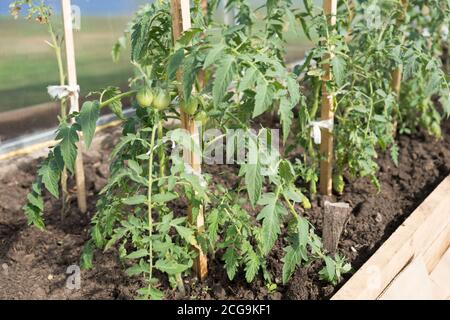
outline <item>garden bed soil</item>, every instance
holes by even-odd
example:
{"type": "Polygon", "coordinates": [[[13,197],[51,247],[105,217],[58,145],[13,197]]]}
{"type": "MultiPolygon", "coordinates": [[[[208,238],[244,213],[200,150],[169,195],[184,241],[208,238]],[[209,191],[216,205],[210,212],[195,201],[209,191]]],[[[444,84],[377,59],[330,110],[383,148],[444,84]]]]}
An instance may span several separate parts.
{"type": "MultiPolygon", "coordinates": [[[[81,288],[77,290],[66,289],[66,271],[69,266],[78,264],[83,245],[89,237],[90,219],[95,212],[96,195],[105,183],[108,175],[108,155],[121,133],[117,128],[109,128],[95,138],[92,150],[85,154],[89,207],[88,214],[81,214],[76,208],[76,199],[72,199],[70,212],[62,223],[60,217],[61,202],[46,197],[46,212],[47,230],[42,232],[28,226],[21,208],[45,151],[30,156],[0,162],[0,299],[133,299],[142,284],[141,279],[127,277],[115,251],[95,253],[94,269],[81,272],[81,288]]],[[[398,136],[400,167],[394,165],[388,154],[380,154],[378,161],[380,167],[379,178],[382,191],[378,194],[368,179],[358,179],[347,185],[343,196],[337,196],[334,200],[348,202],[352,208],[352,214],[342,236],[338,249],[349,259],[355,272],[363,264],[450,172],[450,120],[443,127],[443,139],[438,141],[424,133],[418,133],[412,136],[398,136]]],[[[185,280],[187,296],[183,297],[164,282],[163,287],[167,298],[210,299],[329,299],[352,274],[347,274],[341,284],[334,287],[320,280],[318,276],[319,263],[297,269],[288,285],[280,284],[284,243],[278,241],[269,259],[268,265],[278,283],[277,290],[269,292],[260,277],[251,284],[247,284],[241,272],[233,282],[228,280],[219,255],[209,261],[210,275],[204,283],[199,284],[193,278],[185,280]]],[[[229,187],[234,187],[236,183],[236,168],[221,166],[205,166],[205,171],[211,173],[215,180],[229,187]]],[[[321,198],[313,200],[313,208],[304,213],[316,227],[320,235],[322,226],[321,198]]],[[[176,209],[180,214],[185,212],[186,206],[181,202],[176,209]]]]}

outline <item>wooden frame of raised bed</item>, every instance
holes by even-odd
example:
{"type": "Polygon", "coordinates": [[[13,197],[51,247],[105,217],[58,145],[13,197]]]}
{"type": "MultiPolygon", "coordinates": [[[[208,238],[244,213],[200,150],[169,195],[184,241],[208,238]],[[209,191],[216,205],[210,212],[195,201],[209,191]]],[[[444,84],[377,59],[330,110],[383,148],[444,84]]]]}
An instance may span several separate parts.
{"type": "Polygon", "coordinates": [[[336,300],[363,299],[369,300],[382,299],[450,299],[450,176],[448,176],[374,254],[347,282],[331,299],[336,300]]]}

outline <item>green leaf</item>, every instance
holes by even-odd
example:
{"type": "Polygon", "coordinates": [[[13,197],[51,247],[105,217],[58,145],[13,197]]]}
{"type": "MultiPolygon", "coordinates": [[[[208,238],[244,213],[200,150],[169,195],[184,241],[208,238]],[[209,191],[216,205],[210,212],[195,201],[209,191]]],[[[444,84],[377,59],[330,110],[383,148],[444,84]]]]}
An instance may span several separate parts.
{"type": "Polygon", "coordinates": [[[293,117],[294,119],[294,115],[292,111],[295,105],[290,102],[286,97],[282,97],[280,101],[279,113],[280,119],[282,125],[283,139],[283,143],[286,143],[287,139],[288,139],[291,128],[292,122],[293,117]]]}
{"type": "Polygon", "coordinates": [[[193,230],[183,226],[177,225],[172,225],[176,230],[181,237],[188,243],[194,245],[196,244],[196,240],[194,236],[194,232],[193,230]]]}
{"type": "Polygon", "coordinates": [[[65,165],[73,174],[74,170],[77,154],[77,148],[76,144],[79,140],[79,139],[76,127],[74,125],[70,126],[66,123],[63,122],[60,126],[56,139],[57,140],[61,140],[59,144],[62,156],[64,160],[65,165]]]}
{"type": "MultiPolygon", "coordinates": [[[[117,99],[112,102],[108,105],[108,108],[120,119],[125,120],[125,117],[123,113],[123,105],[121,100],[117,99]]],[[[113,98],[118,96],[121,92],[120,88],[116,87],[108,87],[103,91],[102,96],[102,102],[107,101],[113,98]]]]}
{"type": "Polygon", "coordinates": [[[222,60],[217,69],[216,73],[216,77],[213,84],[213,97],[214,105],[218,106],[222,101],[229,86],[230,86],[235,70],[234,66],[235,62],[233,57],[226,55],[222,60]]]}
{"type": "Polygon", "coordinates": [[[53,157],[49,156],[49,158],[43,164],[39,170],[38,175],[40,176],[45,187],[55,198],[59,198],[59,181],[61,172],[59,167],[56,161],[53,157]]]}
{"type": "Polygon", "coordinates": [[[257,158],[252,161],[257,163],[250,163],[245,166],[246,171],[245,174],[245,182],[247,189],[250,201],[253,206],[257,203],[260,198],[262,189],[263,179],[261,172],[261,166],[258,155],[258,150],[256,149],[253,156],[257,158]]]}
{"type": "Polygon", "coordinates": [[[136,205],[145,203],[147,201],[147,197],[143,195],[138,195],[128,198],[122,199],[122,203],[123,203],[126,205],[136,205]]]}
{"type": "Polygon", "coordinates": [[[219,221],[219,212],[216,208],[207,216],[206,221],[208,226],[207,231],[208,233],[209,239],[213,244],[217,239],[218,235],[219,221]]]}
{"type": "Polygon", "coordinates": [[[179,274],[187,270],[187,269],[191,267],[188,265],[180,264],[173,261],[169,261],[160,259],[156,262],[155,267],[157,269],[170,275],[174,275],[179,274]]]}
{"type": "Polygon", "coordinates": [[[128,160],[128,165],[137,175],[141,175],[143,173],[143,169],[142,168],[137,161],[133,160],[128,160]]]}
{"type": "Polygon", "coordinates": [[[169,59],[167,67],[167,72],[169,80],[173,80],[175,78],[176,74],[184,60],[184,48],[181,48],[178,50],[169,57],[169,59]]]}
{"type": "Polygon", "coordinates": [[[257,72],[258,72],[255,68],[251,67],[249,68],[247,68],[242,79],[241,79],[238,90],[242,92],[253,87],[257,79],[257,72]]]}
{"type": "Polygon", "coordinates": [[[159,194],[155,194],[152,198],[153,201],[157,203],[163,204],[164,203],[169,202],[175,199],[179,198],[179,197],[176,193],[168,192],[167,193],[159,194]]]}
{"type": "Polygon", "coordinates": [[[77,120],[78,123],[81,127],[83,134],[85,144],[88,149],[90,147],[95,133],[97,122],[100,112],[99,103],[96,101],[93,102],[89,101],[84,103],[81,109],[79,116],[77,120]]]}
{"type": "Polygon", "coordinates": [[[40,195],[36,194],[33,192],[34,193],[29,193],[27,196],[28,203],[34,206],[40,210],[41,211],[45,210],[44,209],[44,203],[43,199],[40,195]]]}
{"type": "Polygon", "coordinates": [[[336,56],[332,59],[331,64],[332,62],[333,75],[335,79],[335,81],[338,86],[342,86],[344,82],[345,76],[345,71],[346,65],[345,60],[338,56],[336,56]]]}
{"type": "Polygon", "coordinates": [[[286,253],[282,260],[283,264],[282,273],[282,278],[283,284],[289,283],[288,282],[295,270],[297,266],[301,261],[301,257],[299,253],[291,246],[289,246],[284,249],[286,253]]]}
{"type": "Polygon", "coordinates": [[[281,215],[286,214],[286,209],[279,203],[278,198],[274,193],[268,193],[263,195],[259,202],[260,205],[265,205],[257,217],[258,220],[263,220],[262,225],[262,243],[263,247],[262,250],[265,255],[269,253],[274,245],[281,231],[280,224],[281,226],[281,215]]]}
{"type": "Polygon", "coordinates": [[[184,59],[183,76],[183,99],[188,100],[191,96],[194,83],[197,76],[197,63],[196,58],[194,55],[190,55],[184,59]]]}
{"type": "Polygon", "coordinates": [[[259,116],[268,110],[271,105],[274,94],[273,89],[263,77],[258,79],[256,88],[255,105],[253,113],[253,119],[259,116]]]}
{"type": "Polygon", "coordinates": [[[135,251],[127,255],[126,258],[131,260],[136,259],[138,259],[149,255],[148,251],[145,249],[142,249],[135,251]]]}
{"type": "Polygon", "coordinates": [[[230,280],[233,280],[236,274],[237,269],[239,265],[238,260],[239,262],[239,256],[235,248],[233,247],[228,247],[225,253],[222,258],[224,260],[227,273],[228,276],[230,280]]]}
{"type": "Polygon", "coordinates": [[[205,69],[212,65],[223,55],[225,47],[226,46],[222,44],[218,44],[210,49],[205,59],[203,67],[205,69]]]}
{"type": "Polygon", "coordinates": [[[247,254],[245,260],[245,277],[247,282],[250,283],[254,280],[260,266],[259,258],[258,256],[249,243],[248,242],[247,254]]]}

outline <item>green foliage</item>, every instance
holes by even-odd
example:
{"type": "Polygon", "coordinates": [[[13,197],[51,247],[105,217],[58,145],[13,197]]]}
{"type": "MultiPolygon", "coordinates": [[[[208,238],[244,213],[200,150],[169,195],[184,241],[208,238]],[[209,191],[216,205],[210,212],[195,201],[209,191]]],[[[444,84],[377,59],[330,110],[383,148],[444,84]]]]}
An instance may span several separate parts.
{"type": "MultiPolygon", "coordinates": [[[[261,275],[271,290],[277,290],[266,262],[276,244],[284,247],[282,279],[286,284],[297,268],[317,260],[324,262],[319,277],[336,285],[351,268],[340,255],[329,257],[313,227],[301,212],[312,208],[308,197],[316,193],[321,154],[311,135],[311,123],[319,118],[319,107],[324,89],[331,93],[335,106],[335,122],[332,132],[336,142],[335,150],[334,187],[341,194],[344,190],[344,172],[356,177],[368,177],[379,189],[377,155],[388,150],[394,162],[398,163],[398,148],[395,143],[395,121],[400,131],[412,131],[420,125],[439,137],[439,121],[450,111],[447,81],[437,57],[437,48],[426,41],[414,41],[426,22],[413,13],[416,7],[424,8],[424,1],[410,1],[416,5],[406,10],[399,2],[379,1],[381,25],[368,24],[365,18],[367,8],[376,1],[355,2],[354,19],[349,22],[345,2],[339,8],[336,26],[329,26],[321,8],[314,7],[311,1],[305,1],[302,9],[292,9],[291,1],[266,1],[259,19],[246,0],[233,0],[227,2],[227,9],[236,8],[236,26],[225,26],[212,20],[218,1],[208,2],[208,12],[204,17],[196,0],[192,9],[192,27],[173,42],[169,2],[158,2],[141,7],[125,32],[131,43],[131,59],[137,73],[130,81],[131,92],[122,94],[119,89],[110,87],[99,93],[99,100],[85,103],[81,111],[61,120],[57,136],[58,142],[41,166],[24,210],[30,224],[44,229],[42,188],[59,197],[58,182],[65,167],[73,173],[79,135],[82,131],[89,147],[93,138],[100,109],[107,106],[123,120],[121,99],[145,88],[165,95],[167,108],[141,108],[131,99],[137,113],[124,121],[122,137],[111,153],[110,177],[97,204],[97,212],[92,221],[91,239],[85,246],[81,260],[84,267],[93,267],[95,249],[116,250],[129,276],[138,276],[146,280],[146,286],[138,291],[140,298],[162,299],[160,275],[166,276],[173,287],[184,288],[182,276],[188,275],[200,248],[211,255],[220,254],[229,279],[233,281],[241,271],[249,283],[261,275]],[[177,107],[195,98],[198,103],[187,116],[201,121],[203,128],[238,129],[245,131],[262,126],[261,115],[278,114],[286,156],[298,146],[305,151],[301,159],[291,159],[265,147],[260,138],[274,138],[265,130],[242,139],[237,135],[232,138],[244,143],[249,162],[241,164],[236,189],[228,190],[217,184],[210,188],[211,177],[194,171],[177,152],[169,152],[170,146],[200,153],[200,147],[182,130],[165,131],[160,124],[170,119],[182,119],[177,107]],[[304,32],[316,45],[308,54],[303,64],[289,71],[284,63],[285,27],[304,32]],[[391,87],[391,72],[400,65],[405,65],[404,82],[399,98],[391,87]],[[180,217],[175,209],[181,198],[190,203],[192,218],[180,217]],[[201,207],[205,208],[206,232],[199,232],[194,224],[201,207]],[[438,94],[443,102],[443,115],[432,103],[432,96],[438,94]],[[330,66],[334,76],[331,81],[323,82],[324,68],[330,66]],[[248,213],[242,203],[250,203],[253,209],[248,213]],[[351,25],[351,38],[346,37],[351,25]]],[[[432,8],[433,38],[448,9],[448,4],[439,1],[439,9],[432,8]]],[[[113,49],[115,57],[126,44],[124,38],[113,49]]],[[[226,146],[235,154],[235,146],[226,146]]]]}

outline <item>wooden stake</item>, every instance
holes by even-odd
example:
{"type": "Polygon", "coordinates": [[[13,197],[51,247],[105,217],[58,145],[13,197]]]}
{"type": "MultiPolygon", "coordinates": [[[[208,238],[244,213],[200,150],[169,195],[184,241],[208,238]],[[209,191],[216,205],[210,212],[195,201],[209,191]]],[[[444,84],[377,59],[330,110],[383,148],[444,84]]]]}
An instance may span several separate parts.
{"type": "Polygon", "coordinates": [[[324,248],[333,255],[336,253],[341,235],[347,222],[350,215],[351,209],[348,203],[332,203],[325,200],[324,207],[323,240],[324,248]]]}
{"type": "MultiPolygon", "coordinates": [[[[66,54],[68,81],[68,85],[72,87],[78,86],[77,82],[74,41],[71,8],[71,4],[70,0],[61,0],[64,29],[66,54]]],[[[78,153],[75,165],[75,173],[77,189],[77,198],[79,210],[83,213],[87,213],[87,205],[85,183],[85,177],[83,165],[83,158],[82,154],[83,146],[80,138],[78,145],[78,153]]],[[[70,112],[79,112],[79,97],[77,92],[70,96],[70,112]]]]}
{"type": "MultiPolygon", "coordinates": [[[[328,129],[322,129],[322,142],[320,148],[322,159],[320,163],[320,193],[328,196],[332,194],[332,179],[333,145],[333,137],[331,133],[328,129]]],[[[325,74],[323,78],[322,91],[321,119],[325,120],[334,119],[334,114],[333,95],[327,89],[327,82],[332,79],[332,75],[331,68],[329,64],[324,65],[325,74]]],[[[329,25],[336,25],[337,0],[324,0],[323,5],[324,12],[327,16],[329,25]]],[[[328,60],[333,57],[329,54],[324,55],[324,60],[328,60]]]]}
{"type": "MultiPolygon", "coordinates": [[[[172,19],[173,37],[175,41],[181,36],[183,32],[191,28],[190,8],[190,4],[189,0],[171,0],[171,9],[172,19]]],[[[195,247],[198,255],[194,265],[194,269],[196,272],[198,277],[202,282],[206,277],[208,272],[207,267],[207,258],[200,247],[195,247]]],[[[181,111],[180,110],[182,127],[189,132],[195,141],[199,141],[199,129],[196,125],[194,120],[188,115],[181,111]]],[[[201,173],[200,155],[199,155],[192,151],[186,152],[184,152],[185,161],[197,172],[201,173]]],[[[190,221],[195,224],[199,233],[204,232],[204,220],[203,207],[200,206],[196,221],[190,221]]],[[[182,74],[178,71],[177,78],[181,84],[182,78],[182,74]]],[[[192,208],[190,205],[189,210],[189,218],[192,220],[192,208]]]]}

